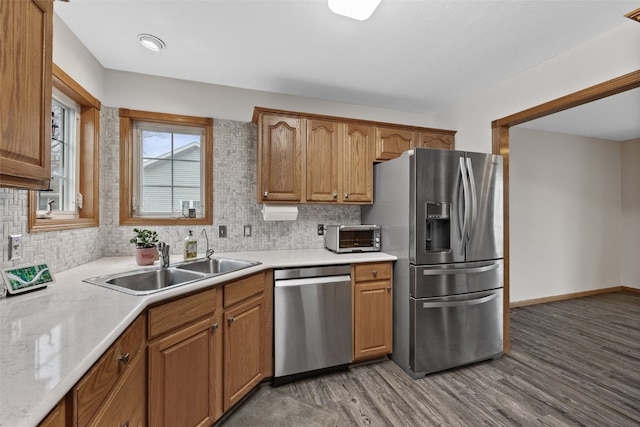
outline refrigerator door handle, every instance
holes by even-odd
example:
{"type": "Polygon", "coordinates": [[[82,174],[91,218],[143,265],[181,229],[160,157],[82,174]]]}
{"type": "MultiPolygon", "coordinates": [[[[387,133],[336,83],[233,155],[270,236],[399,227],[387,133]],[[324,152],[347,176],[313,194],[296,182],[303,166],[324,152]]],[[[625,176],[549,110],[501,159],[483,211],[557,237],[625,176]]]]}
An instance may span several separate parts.
{"type": "Polygon", "coordinates": [[[496,298],[500,294],[497,292],[495,292],[490,295],[477,298],[469,300],[461,301],[440,301],[422,302],[422,308],[439,308],[460,307],[476,305],[485,303],[490,301],[496,298]]]}
{"type": "Polygon", "coordinates": [[[472,234],[475,229],[477,218],[478,206],[476,188],[474,173],[472,164],[471,159],[467,156],[466,162],[468,174],[470,191],[471,207],[471,218],[470,220],[468,240],[470,239],[472,234]]]}
{"type": "Polygon", "coordinates": [[[482,273],[494,270],[500,267],[500,263],[496,262],[491,264],[478,267],[458,268],[452,268],[444,269],[440,268],[436,269],[427,269],[423,270],[422,275],[424,276],[441,275],[464,274],[482,273]]]}
{"type": "Polygon", "coordinates": [[[469,217],[470,213],[469,188],[469,183],[467,179],[467,172],[465,164],[465,158],[460,156],[459,160],[461,180],[462,181],[464,202],[463,201],[464,216],[462,228],[461,233],[461,255],[464,255],[466,247],[466,242],[468,233],[469,217]]]}

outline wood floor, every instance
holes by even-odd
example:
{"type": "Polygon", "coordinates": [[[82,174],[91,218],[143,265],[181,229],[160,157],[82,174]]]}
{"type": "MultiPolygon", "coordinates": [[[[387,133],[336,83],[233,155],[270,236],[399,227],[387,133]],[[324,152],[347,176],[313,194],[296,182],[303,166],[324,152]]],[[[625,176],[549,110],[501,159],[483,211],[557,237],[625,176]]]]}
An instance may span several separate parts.
{"type": "Polygon", "coordinates": [[[279,387],[277,391],[337,412],[341,419],[339,426],[632,426],[640,426],[640,294],[618,292],[601,295],[513,309],[511,316],[512,353],[497,360],[473,365],[431,375],[419,380],[412,380],[391,361],[355,367],[348,371],[300,381],[279,387]]]}

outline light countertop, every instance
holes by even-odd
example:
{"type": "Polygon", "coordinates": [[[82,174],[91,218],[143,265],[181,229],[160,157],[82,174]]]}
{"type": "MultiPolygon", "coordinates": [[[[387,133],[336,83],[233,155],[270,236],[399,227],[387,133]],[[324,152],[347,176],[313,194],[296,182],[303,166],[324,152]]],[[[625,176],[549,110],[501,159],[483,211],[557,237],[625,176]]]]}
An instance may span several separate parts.
{"type": "MultiPolygon", "coordinates": [[[[265,269],[383,261],[395,261],[395,257],[381,252],[349,254],[335,254],[323,249],[285,250],[217,253],[213,256],[235,258],[260,262],[262,264],[235,272],[143,296],[136,296],[82,282],[84,278],[139,269],[133,257],[106,257],[54,275],[56,281],[44,289],[25,294],[0,299],[0,427],[36,426],[66,394],[131,323],[150,304],[242,277],[265,269]]],[[[182,256],[172,255],[172,264],[182,261],[182,256]]]]}

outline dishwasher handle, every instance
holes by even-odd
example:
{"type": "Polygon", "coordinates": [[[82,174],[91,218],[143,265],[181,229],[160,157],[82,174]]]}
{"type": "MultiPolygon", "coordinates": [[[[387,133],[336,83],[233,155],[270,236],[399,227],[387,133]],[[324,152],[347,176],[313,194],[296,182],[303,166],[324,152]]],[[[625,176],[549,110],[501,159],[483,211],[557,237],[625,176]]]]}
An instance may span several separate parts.
{"type": "Polygon", "coordinates": [[[292,279],[282,280],[275,280],[275,288],[284,287],[304,286],[315,285],[319,285],[333,283],[350,283],[351,279],[350,275],[342,275],[338,276],[330,276],[307,278],[292,279]]]}

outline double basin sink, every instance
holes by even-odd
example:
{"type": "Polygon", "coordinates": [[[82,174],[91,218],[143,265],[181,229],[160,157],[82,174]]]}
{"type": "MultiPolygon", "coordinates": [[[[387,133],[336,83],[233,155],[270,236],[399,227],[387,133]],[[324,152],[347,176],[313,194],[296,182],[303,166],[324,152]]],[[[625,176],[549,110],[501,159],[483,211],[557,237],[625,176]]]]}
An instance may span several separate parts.
{"type": "Polygon", "coordinates": [[[228,258],[206,258],[181,263],[165,268],[158,267],[110,275],[106,275],[89,278],[84,280],[85,282],[109,288],[134,295],[144,295],[218,276],[261,264],[257,262],[228,258]]]}

